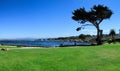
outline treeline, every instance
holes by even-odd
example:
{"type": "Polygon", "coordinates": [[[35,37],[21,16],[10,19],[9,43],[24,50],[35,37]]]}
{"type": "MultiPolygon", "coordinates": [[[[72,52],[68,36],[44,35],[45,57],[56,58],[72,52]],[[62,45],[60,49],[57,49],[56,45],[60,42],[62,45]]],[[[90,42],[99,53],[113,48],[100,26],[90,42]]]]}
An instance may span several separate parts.
{"type": "Polygon", "coordinates": [[[39,39],[36,41],[70,41],[81,42],[85,42],[86,40],[86,42],[93,38],[94,37],[96,36],[92,35],[86,35],[82,34],[78,36],[74,36],[64,37],[52,38],[43,39],[39,39]]]}
{"type": "MultiPolygon", "coordinates": [[[[80,36],[74,36],[64,37],[52,38],[38,39],[34,41],[66,41],[79,42],[85,42],[96,43],[96,40],[97,36],[96,35],[92,35],[86,34],[88,35],[82,34],[78,35],[80,36]]],[[[103,34],[102,37],[102,41],[105,42],[109,42],[111,40],[111,36],[108,34],[103,34]]],[[[119,34],[115,34],[114,37],[115,42],[116,41],[120,41],[120,35],[119,34]]]]}

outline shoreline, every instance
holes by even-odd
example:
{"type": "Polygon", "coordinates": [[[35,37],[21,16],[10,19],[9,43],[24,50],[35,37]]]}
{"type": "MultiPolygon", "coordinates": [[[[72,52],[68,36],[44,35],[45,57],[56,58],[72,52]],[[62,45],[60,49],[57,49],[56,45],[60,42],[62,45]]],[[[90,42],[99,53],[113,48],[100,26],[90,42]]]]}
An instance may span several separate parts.
{"type": "Polygon", "coordinates": [[[26,48],[24,49],[33,48],[61,48],[68,47],[81,46],[96,46],[94,45],[66,45],[54,46],[28,46],[20,45],[16,45],[4,44],[0,44],[0,46],[5,46],[7,49],[7,47],[10,48],[26,48]]]}

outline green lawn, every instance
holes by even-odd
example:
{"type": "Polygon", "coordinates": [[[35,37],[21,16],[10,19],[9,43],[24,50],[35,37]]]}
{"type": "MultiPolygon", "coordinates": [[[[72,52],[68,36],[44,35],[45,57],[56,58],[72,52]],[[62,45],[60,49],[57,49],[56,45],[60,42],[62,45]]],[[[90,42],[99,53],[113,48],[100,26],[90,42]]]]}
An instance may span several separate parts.
{"type": "Polygon", "coordinates": [[[6,51],[0,51],[0,71],[120,71],[120,44],[109,44],[111,45],[106,44],[105,45],[99,46],[87,46],[68,48],[49,48],[31,49],[13,49],[6,51]]]}

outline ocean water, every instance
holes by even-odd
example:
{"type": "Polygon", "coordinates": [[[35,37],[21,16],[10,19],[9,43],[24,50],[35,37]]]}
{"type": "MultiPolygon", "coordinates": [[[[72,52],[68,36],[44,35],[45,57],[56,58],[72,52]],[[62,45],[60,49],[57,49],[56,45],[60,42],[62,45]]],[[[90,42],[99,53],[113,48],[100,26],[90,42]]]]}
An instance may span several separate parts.
{"type": "Polygon", "coordinates": [[[8,45],[12,45],[23,46],[29,46],[32,47],[33,46],[42,47],[40,46],[45,47],[56,47],[61,45],[65,46],[65,45],[69,46],[78,45],[90,45],[90,43],[82,42],[71,42],[63,41],[65,42],[61,41],[0,41],[0,44],[8,45]]]}

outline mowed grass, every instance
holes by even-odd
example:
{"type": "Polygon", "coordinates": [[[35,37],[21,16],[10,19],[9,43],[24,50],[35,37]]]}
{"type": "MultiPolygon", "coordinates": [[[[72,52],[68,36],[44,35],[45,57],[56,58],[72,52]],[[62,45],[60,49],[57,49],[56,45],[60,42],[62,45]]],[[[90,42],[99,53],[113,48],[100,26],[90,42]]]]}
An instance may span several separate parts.
{"type": "Polygon", "coordinates": [[[120,71],[120,44],[109,44],[111,45],[106,44],[105,45],[97,46],[82,46],[78,47],[60,48],[42,48],[36,49],[38,48],[32,49],[11,49],[7,51],[0,51],[0,71],[120,71]]]}

